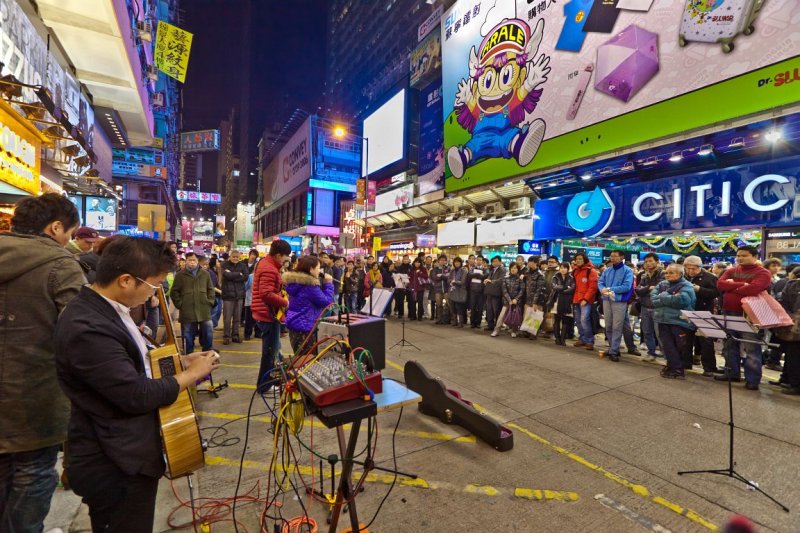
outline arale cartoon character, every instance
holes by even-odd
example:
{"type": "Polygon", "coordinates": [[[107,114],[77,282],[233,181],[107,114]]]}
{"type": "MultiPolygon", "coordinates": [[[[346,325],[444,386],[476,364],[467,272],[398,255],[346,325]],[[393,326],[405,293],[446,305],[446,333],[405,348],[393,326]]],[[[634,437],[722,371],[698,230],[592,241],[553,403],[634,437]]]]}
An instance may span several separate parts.
{"type": "Polygon", "coordinates": [[[545,134],[546,123],[539,118],[525,124],[526,114],[534,110],[542,94],[542,89],[536,89],[548,79],[550,57],[543,54],[536,58],[543,35],[544,20],[539,20],[532,35],[527,23],[518,19],[505,19],[489,31],[481,43],[479,52],[472,46],[469,61],[469,78],[459,81],[455,102],[455,110],[459,124],[473,135],[463,146],[453,146],[448,150],[447,160],[454,178],[461,178],[468,167],[488,158],[514,158],[522,167],[531,162],[536,154],[545,134]]]}

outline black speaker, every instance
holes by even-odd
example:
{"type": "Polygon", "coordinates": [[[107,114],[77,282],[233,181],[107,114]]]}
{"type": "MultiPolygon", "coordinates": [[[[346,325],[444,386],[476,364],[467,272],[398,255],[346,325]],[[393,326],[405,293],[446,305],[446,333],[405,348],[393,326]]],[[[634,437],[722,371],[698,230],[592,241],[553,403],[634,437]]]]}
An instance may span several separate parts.
{"type": "Polygon", "coordinates": [[[385,366],[385,319],[368,315],[350,314],[351,315],[331,316],[324,319],[319,323],[319,339],[328,336],[340,336],[347,339],[352,348],[363,348],[369,351],[373,359],[375,370],[383,370],[385,366]]]}

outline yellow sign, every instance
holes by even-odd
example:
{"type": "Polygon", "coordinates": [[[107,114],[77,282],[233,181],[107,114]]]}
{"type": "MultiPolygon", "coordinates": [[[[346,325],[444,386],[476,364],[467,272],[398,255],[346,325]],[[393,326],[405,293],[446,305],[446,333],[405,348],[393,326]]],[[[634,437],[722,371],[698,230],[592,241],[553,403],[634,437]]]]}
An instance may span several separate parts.
{"type": "Polygon", "coordinates": [[[42,136],[34,126],[24,121],[8,104],[0,100],[0,180],[13,186],[32,194],[38,194],[40,190],[40,159],[42,140],[42,136]]]}
{"type": "Polygon", "coordinates": [[[382,246],[382,238],[380,237],[373,237],[373,244],[372,248],[373,250],[373,254],[376,254],[381,250],[382,246]]]}
{"type": "Polygon", "coordinates": [[[158,204],[150,204],[138,203],[137,223],[139,231],[158,232],[162,233],[166,231],[166,206],[158,204]]]}
{"type": "Polygon", "coordinates": [[[185,82],[193,34],[175,26],[159,20],[157,31],[155,50],[155,63],[159,70],[181,82],[185,82]]]}

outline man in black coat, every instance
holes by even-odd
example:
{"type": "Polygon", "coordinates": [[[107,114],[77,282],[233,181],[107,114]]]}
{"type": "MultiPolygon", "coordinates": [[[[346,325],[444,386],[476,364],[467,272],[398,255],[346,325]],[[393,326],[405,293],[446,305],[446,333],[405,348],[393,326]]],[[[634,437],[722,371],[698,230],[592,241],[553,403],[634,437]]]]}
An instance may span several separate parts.
{"type": "Polygon", "coordinates": [[[72,489],[88,505],[93,530],[136,533],[152,531],[158,481],[165,471],[157,408],[174,403],[178,394],[214,369],[218,356],[212,352],[190,354],[182,359],[187,369],[178,375],[153,379],[148,356],[148,346],[130,316],[130,308],[141,305],[151,297],[174,265],[175,255],[163,242],[141,238],[119,237],[105,248],[98,264],[94,285],[82,287],[80,293],[68,304],[58,320],[55,332],[55,354],[59,383],[72,405],[66,446],[69,456],[66,471],[72,489]]]}
{"type": "MultiPolygon", "coordinates": [[[[713,312],[715,301],[720,295],[717,285],[718,278],[702,268],[702,259],[697,256],[687,256],[684,261],[685,278],[693,285],[696,296],[695,310],[713,312]]],[[[699,352],[704,376],[710,377],[716,374],[723,374],[725,370],[717,368],[714,343],[713,339],[698,335],[692,332],[693,340],[690,344],[694,349],[694,354],[699,352]]]]}
{"type": "Polygon", "coordinates": [[[229,259],[222,264],[222,290],[221,297],[223,301],[223,331],[224,337],[223,344],[228,345],[232,341],[236,343],[241,343],[239,332],[241,317],[245,296],[245,288],[249,273],[247,264],[241,262],[241,256],[239,250],[232,250],[229,259]]]}

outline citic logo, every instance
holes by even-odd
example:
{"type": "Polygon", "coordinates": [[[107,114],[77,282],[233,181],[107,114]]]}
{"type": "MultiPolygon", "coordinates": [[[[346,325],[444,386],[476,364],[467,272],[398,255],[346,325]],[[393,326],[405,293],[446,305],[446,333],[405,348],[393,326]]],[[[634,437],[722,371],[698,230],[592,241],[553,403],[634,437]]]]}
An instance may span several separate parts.
{"type": "Polygon", "coordinates": [[[593,237],[601,234],[607,229],[614,217],[615,207],[607,193],[598,186],[592,191],[578,193],[571,199],[567,207],[567,222],[574,230],[588,237],[593,237]]]}

